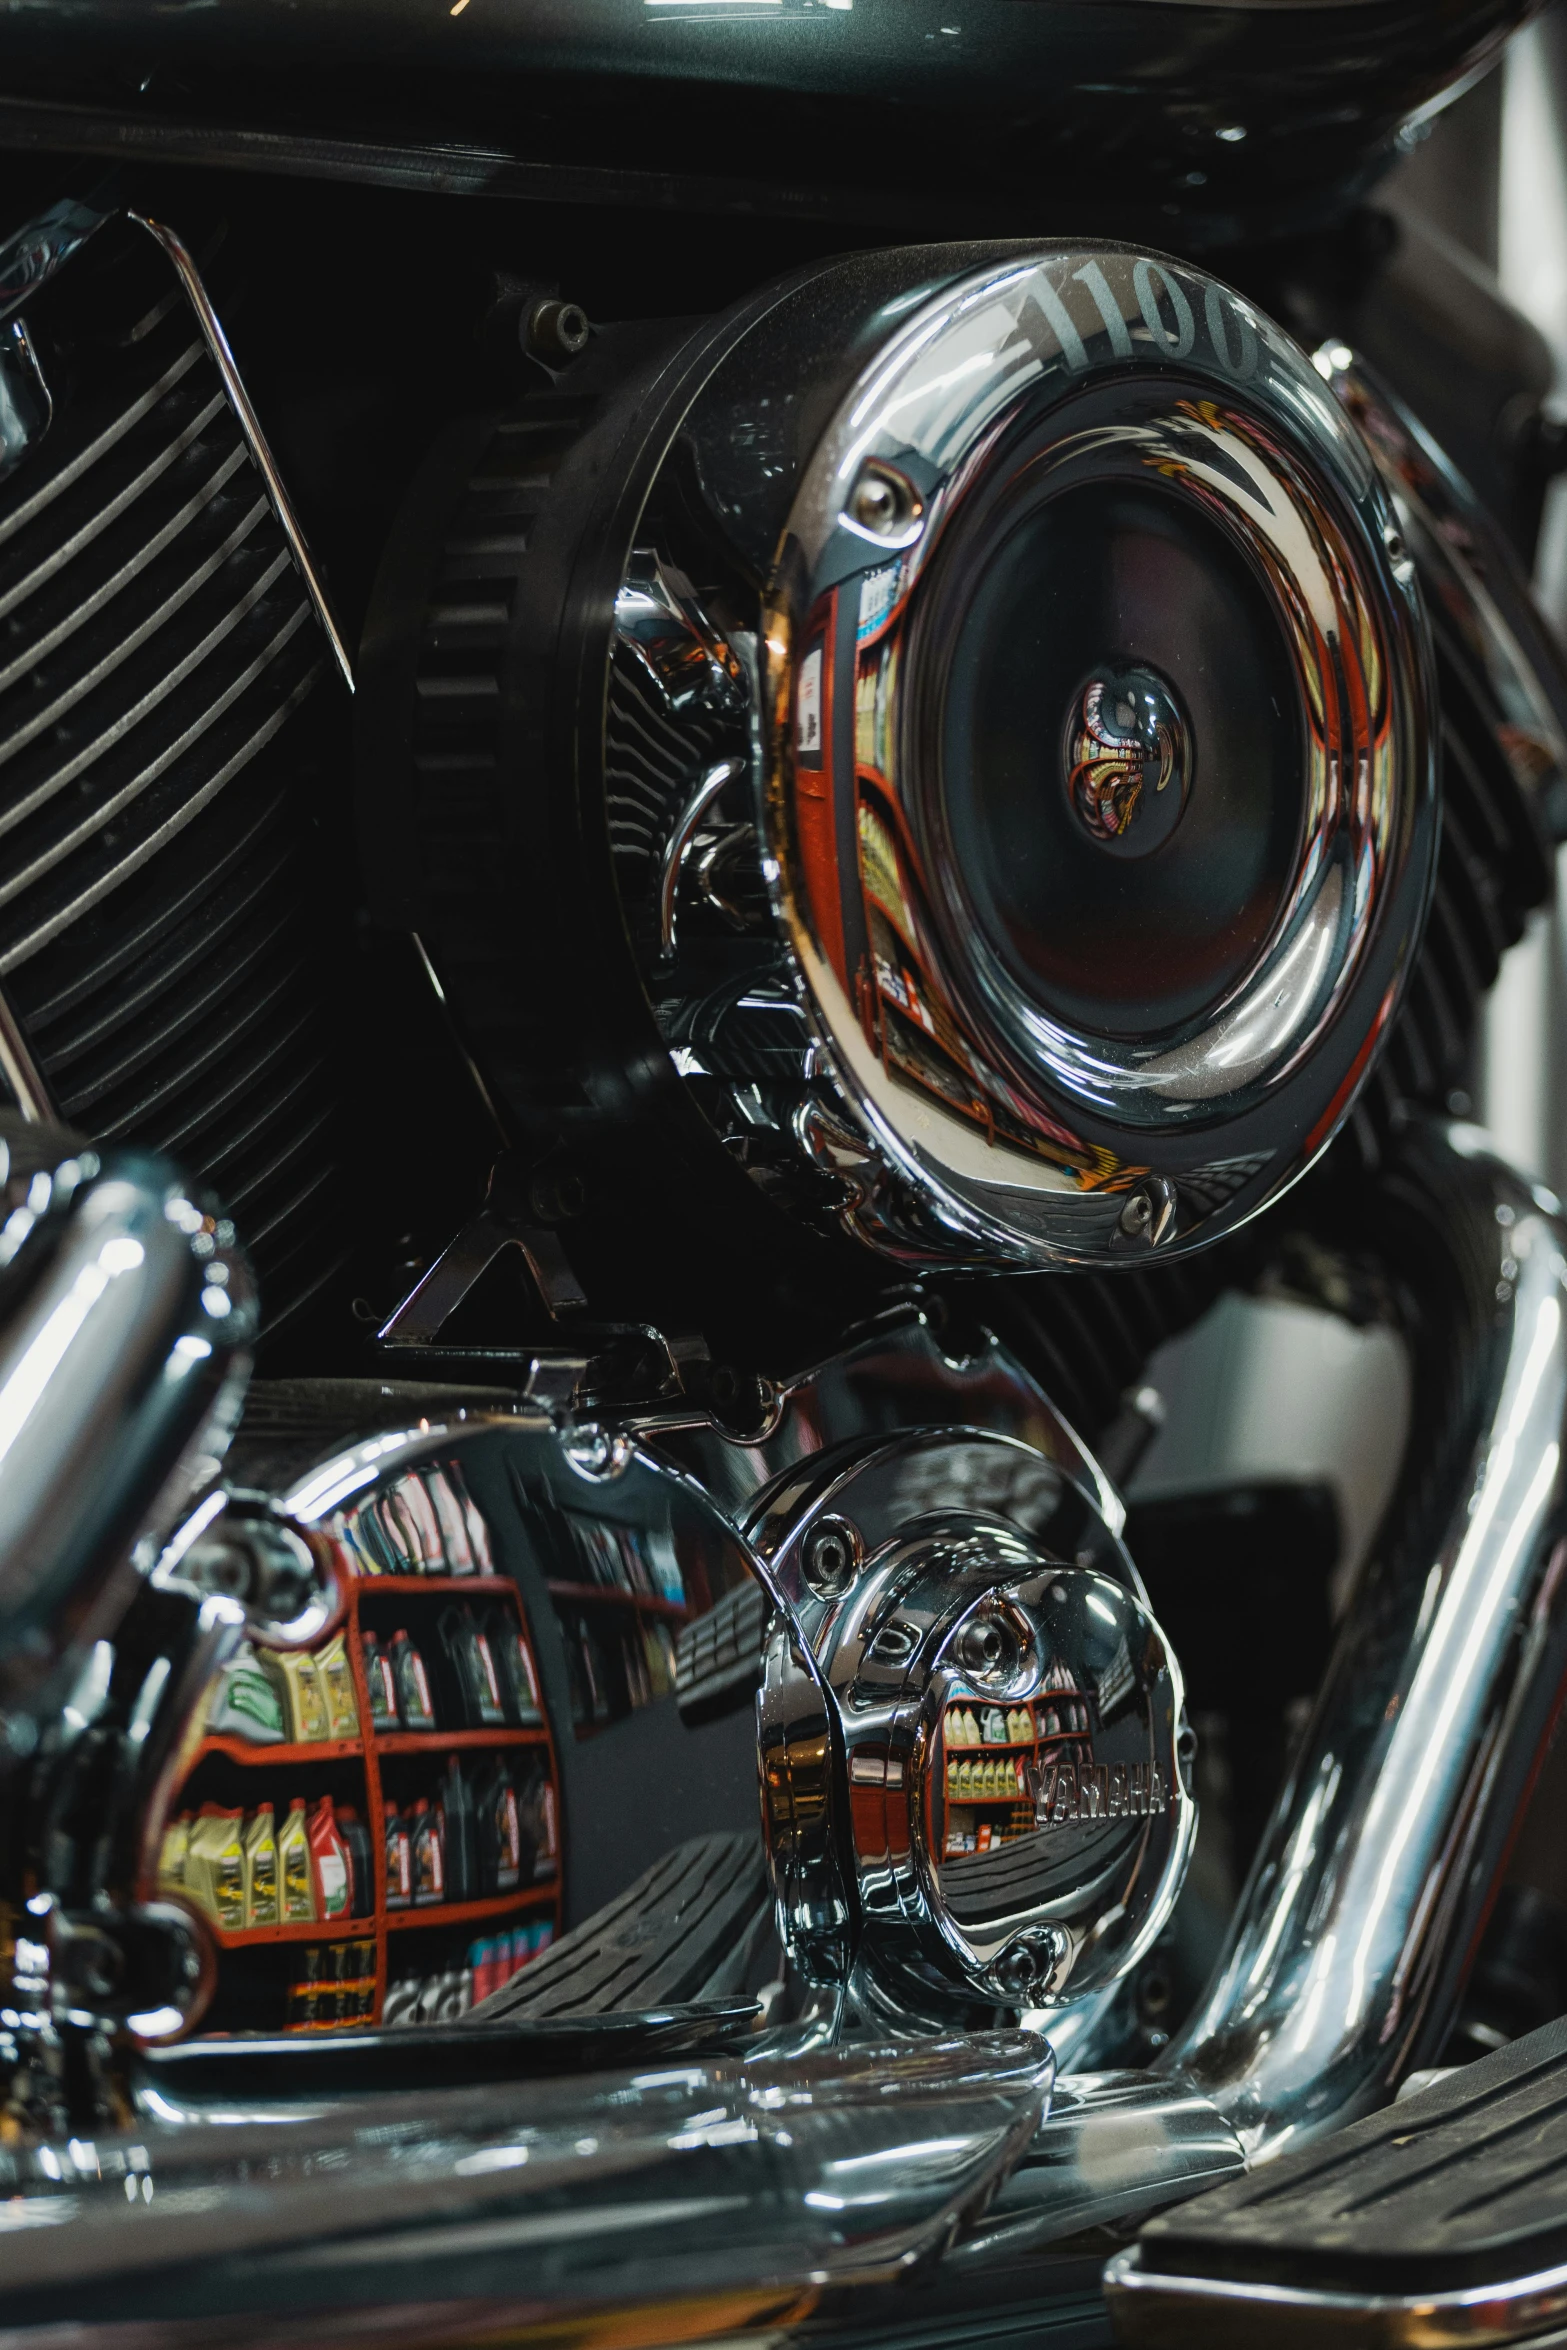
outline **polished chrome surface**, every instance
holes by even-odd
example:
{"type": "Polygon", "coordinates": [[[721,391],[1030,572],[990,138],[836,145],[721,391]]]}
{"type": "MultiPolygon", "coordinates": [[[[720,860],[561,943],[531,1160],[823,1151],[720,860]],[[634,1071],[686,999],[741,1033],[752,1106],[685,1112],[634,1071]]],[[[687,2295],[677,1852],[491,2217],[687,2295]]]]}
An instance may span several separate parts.
{"type": "Polygon", "coordinates": [[[1433,13],[1397,0],[1147,0],[1124,16],[1095,0],[1057,0],[1044,10],[1007,0],[972,0],[962,13],[918,0],[526,0],[428,9],[411,0],[351,0],[323,43],[319,27],[258,0],[225,0],[171,16],[154,0],[84,0],[65,22],[32,10],[0,25],[8,144],[377,184],[395,189],[629,206],[656,223],[681,203],[704,215],[822,219],[894,236],[1004,233],[1017,224],[1021,183],[1038,218],[1070,216],[1083,186],[1097,181],[1095,219],[1162,218],[1179,245],[1233,240],[1238,218],[1309,229],[1365,185],[1401,129],[1492,60],[1529,0],[1460,0],[1433,13]],[[585,94],[568,157],[547,133],[573,94],[585,94]],[[125,65],[157,51],[169,78],[144,91],[125,65]],[[820,138],[791,137],[786,107],[804,95],[820,138]]]}
{"type": "MultiPolygon", "coordinates": [[[[1347,1111],[1396,1000],[1435,854],[1427,657],[1418,593],[1366,445],[1328,401],[1305,356],[1237,295],[1173,262],[1089,249],[999,260],[894,315],[801,472],[767,614],[767,865],[803,986],[814,1050],[805,1118],[853,1194],[840,1212],[855,1232],[894,1253],[1025,1262],[1102,1259],[1129,1241],[1119,1222],[1127,1193],[1149,1176],[1172,1183],[1178,1205],[1165,1247],[1208,1238],[1270,1197],[1320,1150],[1347,1111]],[[1284,644],[1305,745],[1301,826],[1284,895],[1259,944],[1216,1002],[1159,1033],[1107,1034],[1061,1015],[1026,990],[962,900],[936,776],[935,730],[970,539],[1098,487],[1113,495],[1149,484],[1241,551],[1284,644]],[[901,555],[845,516],[844,489],[873,460],[918,480],[921,518],[901,555]],[[853,738],[827,713],[854,708],[853,738]]],[[[1193,794],[1229,787],[1161,680],[1147,750],[1113,825],[1093,793],[1102,703],[1111,676],[1141,674],[1137,643],[1084,682],[1070,711],[1040,713],[1046,768],[1060,727],[1064,788],[1110,852],[1136,853],[1135,807],[1159,799],[1159,772],[1191,761],[1193,794]]],[[[1179,795],[1159,815],[1159,846],[1182,811],[1179,795]]]]}
{"type": "Polygon", "coordinates": [[[1511,546],[1498,525],[1416,417],[1351,346],[1333,339],[1314,353],[1314,365],[1365,439],[1382,471],[1437,624],[1452,632],[1483,701],[1495,743],[1549,836],[1559,838],[1567,827],[1567,675],[1560,647],[1548,632],[1511,546]]]}
{"type": "MultiPolygon", "coordinates": [[[[1430,646],[1418,584],[1367,446],[1299,349],[1239,295],[1183,265],[1107,245],[1056,251],[1010,246],[879,255],[825,269],[734,323],[728,348],[696,358],[664,429],[695,456],[706,530],[739,560],[699,601],[675,559],[699,544],[676,456],[642,514],[618,608],[601,775],[622,911],[658,1034],[693,1103],[765,1196],[819,1231],[834,1226],[909,1266],[1095,1264],[1201,1246],[1254,1214],[1319,1156],[1355,1103],[1397,1008],[1424,917],[1437,840],[1430,646]],[[748,883],[671,920],[688,831],[722,760],[750,763],[762,814],[748,883]],[[734,696],[755,666],[752,709],[734,696]]],[[[731,860],[741,804],[734,784],[715,788],[731,860]]]]}
{"type": "Polygon", "coordinates": [[[676,948],[676,922],[678,895],[685,866],[704,820],[709,817],[726,788],[743,773],[742,762],[732,759],[718,761],[702,775],[669,836],[663,852],[659,894],[661,950],[672,957],[676,948]]]}
{"type": "Polygon", "coordinates": [[[766,1829],[783,1934],[807,1973],[824,1984],[851,1982],[872,2012],[940,2013],[943,2000],[1030,2007],[1086,1998],[1133,1967],[1171,1915],[1195,1831],[1180,1672],[1117,1557],[1113,1539],[1080,1509],[1074,1541],[1061,1472],[1021,1446],[966,1431],[923,1431],[837,1459],[830,1453],[781,1483],[745,1523],[780,1613],[768,1646],[759,1717],[766,1829]]]}
{"type": "MultiPolygon", "coordinates": [[[[256,1307],[249,1270],[229,1223],[191,1198],[163,1162],[123,1155],[101,1167],[95,1154],[62,1148],[52,1171],[25,1178],[0,1238],[0,1257],[22,1296],[0,1328],[0,1689],[16,1731],[59,1694],[60,1676],[112,1627],[135,1591],[135,1567],[154,1563],[146,1545],[169,1528],[219,1467],[248,1374],[256,1307]]],[[[9,1146],[8,1166],[20,1155],[20,1139],[9,1146]]]]}
{"type": "Polygon", "coordinates": [[[162,1551],[157,1571],[160,1581],[184,1584],[204,1597],[230,1599],[243,1609],[247,1629],[265,1645],[277,1649],[312,1648],[327,1638],[342,1620],[345,1605],[343,1576],[336,1547],[293,1523],[264,1496],[231,1495],[218,1491],[208,1495],[162,1551]]]}
{"type": "Polygon", "coordinates": [[[823,2287],[891,2282],[939,2253],[978,2216],[1031,2141],[1048,2106],[1053,2065],[1047,2046],[1031,2034],[997,2034],[794,2057],[688,2058],[595,2076],[480,2088],[381,2098],[294,2119],[234,2111],[209,2127],[91,2132],[71,2146],[0,2158],[14,2178],[6,2274],[7,2313],[124,2320],[223,2316],[225,2340],[250,2340],[293,2310],[321,2329],[332,2310],[416,2296],[427,2323],[460,2325],[500,2296],[539,2312],[676,2299],[690,2317],[704,2294],[757,2295],[728,2305],[731,2329],[771,2306],[805,2314],[823,2287]]]}
{"type": "Polygon", "coordinates": [[[0,480],[14,470],[45,435],[52,420],[54,402],[35,347],[22,318],[13,318],[0,326],[0,480]]]}
{"type": "Polygon", "coordinates": [[[176,231],[161,222],[129,210],[126,217],[147,231],[168,257],[180,281],[240,427],[321,628],[327,638],[337,669],[350,693],[355,689],[352,662],[321,573],[314,559],[223,330],[191,254],[176,231]]]}
{"type": "Polygon", "coordinates": [[[1189,723],[1169,682],[1145,666],[1098,671],[1083,686],[1069,715],[1063,763],[1069,797],[1081,822],[1096,841],[1123,854],[1146,855],[1164,843],[1184,812],[1191,781],[1192,754],[1189,723]]]}
{"type": "Polygon", "coordinates": [[[1232,2126],[1210,2101],[1181,2079],[1126,2072],[1057,2074],[1050,2110],[1025,2155],[1000,2189],[980,2226],[947,2257],[950,2273],[972,2275],[977,2288],[1006,2259],[1035,2254],[1070,2236],[1098,2227],[1124,2228],[1152,2212],[1222,2184],[1246,2170],[1245,2154],[1232,2126]]]}
{"type": "Polygon", "coordinates": [[[1567,1590],[1560,1530],[1567,1420],[1567,1229],[1557,1205],[1492,1158],[1474,1129],[1418,1131],[1384,1183],[1380,1231],[1393,1256],[1403,1248],[1428,1309],[1412,1336],[1417,1368],[1416,1420],[1403,1478],[1345,1617],[1328,1677],[1266,1833],[1213,1982],[1162,2062],[1185,2073],[1233,2122],[1253,2159],[1296,2144],[1386,2101],[1404,2072],[1435,2060],[1461,1970],[1472,1947],[1567,1664],[1567,1590]]]}
{"type": "Polygon", "coordinates": [[[0,321],[8,321],[120,210],[120,198],[112,180],[85,194],[63,197],[0,242],[0,321]]]}
{"type": "Polygon", "coordinates": [[[1484,2346],[1535,2345],[1538,2350],[1558,2350],[1567,2339],[1567,2266],[1469,2290],[1356,2295],[1259,2282],[1248,2283],[1165,2274],[1148,2265],[1136,2246],[1113,2257],[1105,2271],[1105,2288],[1118,2340],[1140,2350],[1182,2350],[1198,2342],[1212,2350],[1249,2350],[1262,2339],[1282,2350],[1314,2350],[1323,2343],[1344,2344],[1344,2350],[1484,2350],[1484,2346]]]}
{"type": "MultiPolygon", "coordinates": [[[[1093,1455],[1007,1345],[981,1329],[971,1351],[959,1357],[943,1348],[927,1311],[899,1306],[827,1359],[775,1385],[766,1422],[752,1432],[719,1427],[707,1410],[663,1406],[626,1415],[653,1452],[693,1474],[736,1521],[752,1512],[763,1489],[793,1470],[809,1471],[824,1447],[940,1421],[1016,1440],[1042,1459],[1084,1510],[1077,1531],[1102,1527],[1108,1539],[1094,1562],[1117,1561],[1110,1570],[1131,1582],[1134,1570],[1119,1542],[1126,1519],[1125,1503],[1093,1455]]],[[[1015,1454],[971,1455],[971,1481],[957,1489],[977,1508],[1014,1501],[1016,1485],[1015,1454]]]]}
{"type": "Polygon", "coordinates": [[[54,1122],[58,1114],[46,1080],[39,1069],[26,1036],[4,992],[0,988],[0,1071],[22,1117],[31,1123],[46,1124],[54,1122]]]}

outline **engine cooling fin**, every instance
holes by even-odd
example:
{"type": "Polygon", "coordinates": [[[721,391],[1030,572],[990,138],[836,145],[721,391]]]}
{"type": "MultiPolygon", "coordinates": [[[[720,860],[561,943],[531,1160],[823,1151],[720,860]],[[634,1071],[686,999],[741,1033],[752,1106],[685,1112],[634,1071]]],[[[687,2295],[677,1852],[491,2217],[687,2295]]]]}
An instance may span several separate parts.
{"type": "Polygon", "coordinates": [[[331,1201],[341,1167],[325,1019],[332,995],[329,910],[318,901],[307,850],[326,752],[319,708],[305,709],[327,663],[321,635],[265,488],[192,312],[159,253],[130,224],[114,224],[29,307],[29,324],[55,398],[53,422],[0,492],[0,980],[60,1115],[97,1139],[164,1150],[216,1189],[242,1229],[259,1269],[267,1328],[276,1329],[322,1287],[340,1258],[331,1201]]]}

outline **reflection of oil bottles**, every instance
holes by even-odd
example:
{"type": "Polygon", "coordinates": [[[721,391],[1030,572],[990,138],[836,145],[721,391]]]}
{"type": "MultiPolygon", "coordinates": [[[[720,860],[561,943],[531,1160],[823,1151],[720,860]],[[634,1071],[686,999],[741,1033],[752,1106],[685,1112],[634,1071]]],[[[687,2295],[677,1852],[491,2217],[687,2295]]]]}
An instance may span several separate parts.
{"type": "Polygon", "coordinates": [[[351,1895],[350,1914],[356,1917],[371,1916],[374,1911],[374,1891],[370,1837],[355,1808],[347,1805],[337,1805],[336,1812],[338,1827],[347,1851],[350,1865],[351,1895]]]}
{"type": "Polygon", "coordinates": [[[490,1609],[483,1620],[485,1633],[498,1672],[507,1721],[518,1726],[535,1726],[543,1720],[538,1683],[531,1651],[510,1611],[499,1607],[490,1609]]]}
{"type": "Polygon", "coordinates": [[[411,1833],[413,1894],[414,1906],[437,1905],[445,1899],[445,1857],[442,1850],[438,1818],[424,1797],[415,1803],[411,1833]]]}
{"type": "Polygon", "coordinates": [[[444,1847],[446,1898],[460,1903],[476,1897],[478,1889],[474,1811],[459,1759],[455,1754],[448,1756],[439,1802],[444,1847]]]}
{"type": "Polygon", "coordinates": [[[316,1917],[314,1885],[304,1797],[291,1800],[288,1815],[278,1835],[278,1875],[281,1892],[282,1919],[284,1923],[314,1921],[316,1917]]]}
{"type": "Polygon", "coordinates": [[[245,1925],[251,1928],[277,1925],[279,1921],[278,1894],[278,1854],[273,1807],[268,1803],[259,1806],[245,1833],[244,1844],[245,1874],[245,1925]]]}
{"type": "Polygon", "coordinates": [[[476,1728],[499,1727],[506,1719],[498,1670],[487,1637],[477,1623],[467,1603],[446,1608],[439,1618],[438,1630],[447,1665],[447,1678],[458,1701],[458,1718],[465,1727],[476,1728]]]}
{"type": "Polygon", "coordinates": [[[387,1801],[384,1807],[386,1905],[389,1910],[410,1907],[413,1896],[411,1839],[409,1830],[393,1802],[387,1801]]]}
{"type": "Polygon", "coordinates": [[[404,1628],[394,1632],[389,1649],[402,1724],[407,1730],[426,1731],[436,1729],[436,1718],[424,1660],[404,1628]]]}
{"type": "Polygon", "coordinates": [[[364,1630],[360,1634],[372,1726],[379,1731],[394,1731],[399,1727],[395,1684],[390,1659],[372,1631],[364,1630]]]}
{"type": "Polygon", "coordinates": [[[571,1678],[574,1722],[579,1728],[606,1723],[610,1718],[607,1677],[602,1653],[585,1617],[578,1613],[562,1619],[569,1674],[571,1678]]]}
{"type": "Polygon", "coordinates": [[[503,1758],[497,1756],[479,1779],[474,1799],[479,1894],[484,1895],[514,1891],[521,1881],[523,1863],[521,1819],[516,1789],[503,1758]]]}

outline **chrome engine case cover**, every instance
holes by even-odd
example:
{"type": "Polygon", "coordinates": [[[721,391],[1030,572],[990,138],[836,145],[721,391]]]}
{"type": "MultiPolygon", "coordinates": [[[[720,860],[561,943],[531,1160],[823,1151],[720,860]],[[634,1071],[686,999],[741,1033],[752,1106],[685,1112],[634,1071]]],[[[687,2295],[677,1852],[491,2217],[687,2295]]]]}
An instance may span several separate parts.
{"type": "Polygon", "coordinates": [[[998,1435],[921,1430],[832,1462],[775,1493],[751,1530],[763,1571],[782,1604],[770,1638],[759,1715],[765,1822],[781,1921],[805,1969],[828,1983],[850,1977],[870,2012],[933,2017],[960,2001],[1038,2008],[1089,1997],[1127,1974],[1168,1921],[1185,1874],[1196,1824],[1181,1672],[1109,1527],[1086,1509],[1074,1554],[1060,1556],[1062,1473],[1053,1463],[998,1435]]]}

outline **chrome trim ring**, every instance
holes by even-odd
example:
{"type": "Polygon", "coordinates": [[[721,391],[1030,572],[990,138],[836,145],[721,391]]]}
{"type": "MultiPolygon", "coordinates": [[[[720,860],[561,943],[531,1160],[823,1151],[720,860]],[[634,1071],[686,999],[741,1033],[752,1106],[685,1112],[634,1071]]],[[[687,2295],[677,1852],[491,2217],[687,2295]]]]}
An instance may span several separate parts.
{"type": "MultiPolygon", "coordinates": [[[[816,1053],[796,1137],[844,1190],[844,1222],[905,1261],[1078,1264],[1204,1242],[1260,1208],[1319,1154],[1347,1114],[1395,1009],[1431,887],[1437,833],[1429,645],[1416,575],[1370,453],[1303,353],[1238,295],[1176,261],[1090,246],[988,262],[894,319],[801,472],[765,617],[765,818],[769,879],[793,952],[816,1053]],[[1243,575],[1278,636],[1300,742],[1268,777],[1267,817],[1295,837],[1243,953],[1200,1002],[1167,1019],[1077,1019],[1009,967],[964,886],[963,863],[979,828],[954,810],[944,739],[954,646],[1006,535],[1089,486],[1159,499],[1243,575]]],[[[1141,669],[1144,647],[1107,643],[1105,662],[1141,669]]],[[[1067,712],[1042,709],[1038,739],[1056,746],[1067,712]]],[[[1181,944],[1211,954],[1215,939],[1189,924],[1181,944]]],[[[1203,791],[1204,744],[1197,742],[1191,797],[1203,791]]]]}
{"type": "Polygon", "coordinates": [[[1250,2350],[1263,2337],[1278,2350],[1313,2350],[1329,2340],[1347,2350],[1486,2350],[1516,2344],[1552,2350],[1567,2342],[1567,2267],[1469,2288],[1405,2295],[1365,2294],[1164,2273],[1148,2266],[1139,2245],[1112,2258],[1104,2273],[1104,2289],[1118,2341],[1139,2350],[1167,2350],[1200,2340],[1207,2350],[1250,2350]]]}

